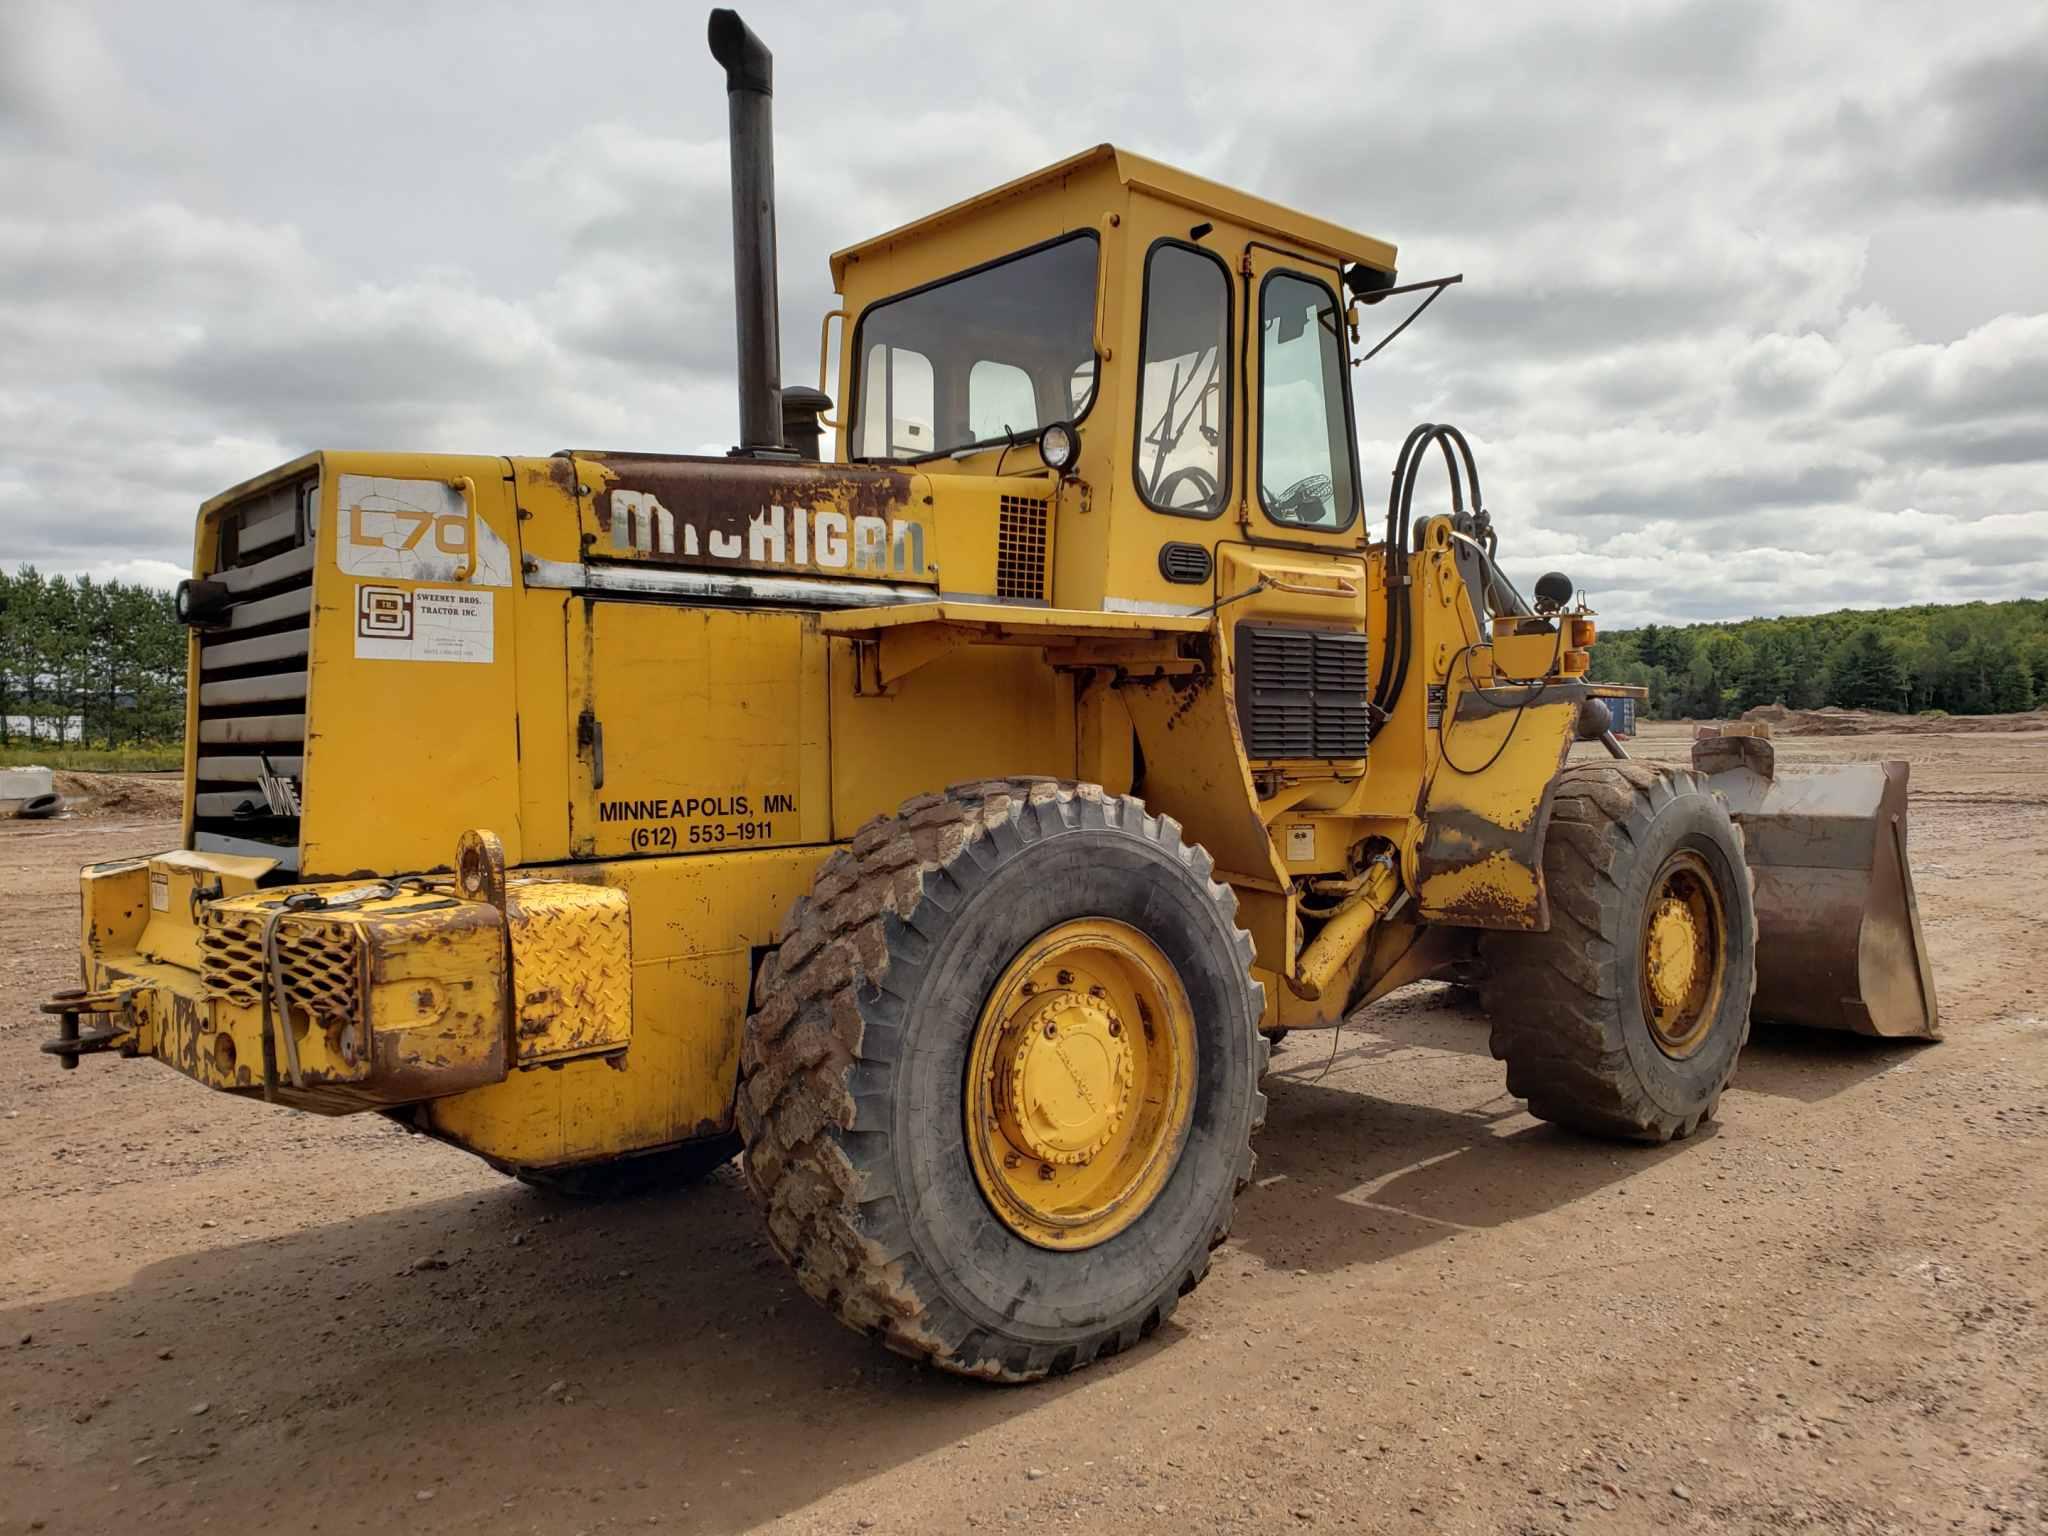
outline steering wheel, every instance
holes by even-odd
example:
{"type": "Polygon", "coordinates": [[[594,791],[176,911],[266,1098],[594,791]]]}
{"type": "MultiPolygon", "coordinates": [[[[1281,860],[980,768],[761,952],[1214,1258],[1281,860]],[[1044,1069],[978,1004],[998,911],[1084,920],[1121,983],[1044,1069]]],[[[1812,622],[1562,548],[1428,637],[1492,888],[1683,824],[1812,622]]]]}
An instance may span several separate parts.
{"type": "Polygon", "coordinates": [[[1208,469],[1191,464],[1171,471],[1152,488],[1152,499],[1157,505],[1178,510],[1208,510],[1220,501],[1221,488],[1215,477],[1208,469]],[[1186,506],[1176,506],[1174,498],[1176,491],[1185,485],[1195,486],[1199,498],[1186,506]]]}

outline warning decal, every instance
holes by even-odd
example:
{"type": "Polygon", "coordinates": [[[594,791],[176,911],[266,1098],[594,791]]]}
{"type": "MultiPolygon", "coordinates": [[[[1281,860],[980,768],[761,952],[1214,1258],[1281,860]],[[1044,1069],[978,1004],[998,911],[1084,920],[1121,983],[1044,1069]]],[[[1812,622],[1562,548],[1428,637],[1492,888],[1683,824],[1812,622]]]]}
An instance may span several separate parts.
{"type": "Polygon", "coordinates": [[[494,657],[493,593],[463,589],[401,588],[359,583],[357,588],[355,656],[360,659],[380,659],[490,663],[494,657]]]}

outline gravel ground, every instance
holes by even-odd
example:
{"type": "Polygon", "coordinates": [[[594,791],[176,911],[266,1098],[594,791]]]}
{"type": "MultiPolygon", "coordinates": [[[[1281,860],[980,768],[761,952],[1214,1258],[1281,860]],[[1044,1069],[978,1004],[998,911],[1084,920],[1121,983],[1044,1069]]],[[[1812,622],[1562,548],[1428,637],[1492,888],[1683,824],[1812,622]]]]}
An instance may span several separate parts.
{"type": "MultiPolygon", "coordinates": [[[[1004,1391],[950,1380],[875,1351],[804,1301],[769,1250],[736,1178],[609,1208],[558,1203],[370,1116],[331,1121],[207,1094],[158,1065],[96,1059],[65,1075],[36,1053],[35,1001],[75,976],[75,866],[174,842],[175,822],[130,815],[0,827],[0,1531],[579,1531],[1346,1530],[1397,1532],[2047,1532],[2048,1002],[2036,908],[2048,874],[2048,732],[1798,738],[1779,745],[1795,761],[1906,755],[1914,764],[1912,843],[1948,1039],[1931,1047],[1760,1031],[1712,1134],[1663,1150],[1604,1146],[1541,1126],[1504,1092],[1482,1019],[1459,990],[1411,987],[1330,1039],[1295,1037],[1276,1058],[1258,1181],[1210,1278],[1147,1347],[1058,1384],[1004,1391]]],[[[1678,756],[1684,732],[1651,726],[1639,751],[1678,756]]]]}

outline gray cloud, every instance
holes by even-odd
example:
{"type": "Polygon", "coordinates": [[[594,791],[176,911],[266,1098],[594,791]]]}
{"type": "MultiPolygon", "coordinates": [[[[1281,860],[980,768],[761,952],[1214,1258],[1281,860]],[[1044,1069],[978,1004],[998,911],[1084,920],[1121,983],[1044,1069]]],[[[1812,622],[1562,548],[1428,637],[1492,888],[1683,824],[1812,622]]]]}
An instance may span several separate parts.
{"type": "MultiPolygon", "coordinates": [[[[1594,572],[1609,622],[2035,592],[2048,585],[2048,271],[1963,260],[1986,229],[2030,230],[2048,201],[2048,35],[2025,0],[1948,15],[1872,3],[1800,8],[1695,0],[1613,10],[1579,0],[1470,18],[1402,0],[1331,26],[1254,26],[1221,0],[1098,11],[1061,0],[1021,29],[1010,11],[929,2],[886,13],[758,4],[748,18],[776,48],[785,377],[813,379],[829,251],[1105,138],[1397,241],[1409,277],[1464,269],[1469,278],[1356,380],[1366,486],[1377,493],[1395,445],[1416,419],[1456,420],[1474,437],[1514,573],[1594,572]],[[1086,27],[1087,49],[1037,46],[1086,27]],[[882,86],[912,68],[914,99],[882,86]]],[[[184,565],[199,499],[313,445],[542,452],[571,443],[696,451],[734,431],[724,100],[696,11],[622,0],[507,20],[484,0],[332,7],[207,0],[180,9],[19,0],[0,8],[0,355],[19,365],[0,372],[0,561],[163,577],[184,565]]]]}
{"type": "Polygon", "coordinates": [[[1700,474],[1673,484],[1619,485],[1579,495],[1554,496],[1545,502],[1546,516],[1578,522],[1636,526],[1648,521],[1682,520],[1698,535],[1718,548],[1738,548],[1754,543],[1758,517],[1777,509],[1843,501],[1855,496],[1866,473],[1849,465],[1818,464],[1773,471],[1730,468],[1700,474]]]}
{"type": "Polygon", "coordinates": [[[1942,189],[1964,197],[2048,202],[2048,122],[2044,122],[2044,103],[2048,103],[2048,36],[2023,42],[2016,52],[1971,60],[1946,73],[1932,93],[1946,117],[1945,130],[1928,159],[1929,172],[1942,189]]]}

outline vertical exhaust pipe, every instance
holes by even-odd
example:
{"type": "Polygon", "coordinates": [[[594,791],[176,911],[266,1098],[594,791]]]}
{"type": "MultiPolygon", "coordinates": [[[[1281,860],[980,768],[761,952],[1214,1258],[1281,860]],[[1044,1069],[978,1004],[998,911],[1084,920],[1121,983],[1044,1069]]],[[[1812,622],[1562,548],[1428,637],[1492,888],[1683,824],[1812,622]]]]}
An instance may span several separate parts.
{"type": "Polygon", "coordinates": [[[777,265],[772,127],[772,54],[731,9],[713,9],[709,16],[708,39],[711,53],[727,74],[728,90],[739,395],[741,432],[738,454],[777,457],[786,454],[781,405],[777,265]]]}

